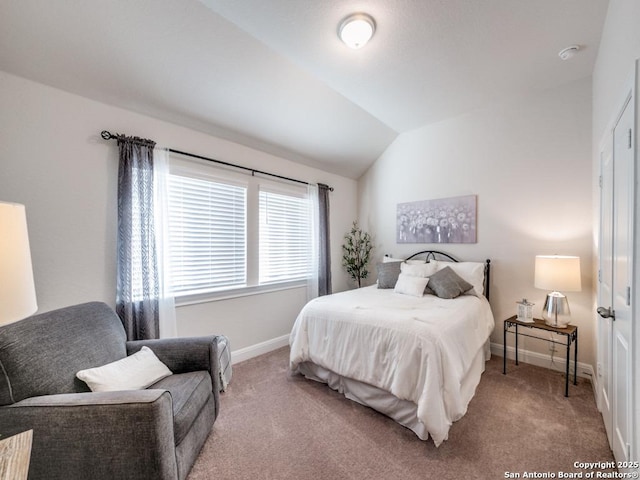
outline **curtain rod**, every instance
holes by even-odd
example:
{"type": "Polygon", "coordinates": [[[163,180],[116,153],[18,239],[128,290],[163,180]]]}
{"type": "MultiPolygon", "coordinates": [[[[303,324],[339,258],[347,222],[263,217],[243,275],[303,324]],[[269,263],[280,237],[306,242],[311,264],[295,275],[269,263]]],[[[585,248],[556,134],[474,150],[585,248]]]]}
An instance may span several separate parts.
{"type": "MultiPolygon", "coordinates": [[[[168,148],[169,152],[216,163],[231,167],[240,169],[251,172],[252,176],[257,173],[258,174],[274,177],[284,180],[303,184],[310,185],[310,183],[305,181],[283,176],[276,174],[246,167],[228,162],[215,159],[168,148]]],[[[106,140],[117,139],[115,140],[127,138],[125,135],[117,134],[112,134],[108,131],[104,130],[101,133],[101,137],[106,140]]],[[[334,191],[334,187],[328,187],[329,191],[334,191]]]]}

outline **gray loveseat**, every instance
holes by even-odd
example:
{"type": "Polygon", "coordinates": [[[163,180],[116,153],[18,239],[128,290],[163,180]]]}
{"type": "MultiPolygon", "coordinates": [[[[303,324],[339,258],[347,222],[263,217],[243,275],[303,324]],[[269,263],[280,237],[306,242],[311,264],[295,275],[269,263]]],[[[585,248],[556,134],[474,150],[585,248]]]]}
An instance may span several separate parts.
{"type": "Polygon", "coordinates": [[[172,480],[185,478],[210,432],[219,410],[219,374],[216,336],[127,342],[121,321],[112,309],[103,303],[92,302],[40,314],[0,328],[0,439],[33,428],[33,441],[29,479],[57,479],[108,480],[137,479],[172,480]],[[146,344],[174,374],[159,381],[145,390],[92,393],[75,375],[79,370],[101,366],[136,352],[146,344]]]}

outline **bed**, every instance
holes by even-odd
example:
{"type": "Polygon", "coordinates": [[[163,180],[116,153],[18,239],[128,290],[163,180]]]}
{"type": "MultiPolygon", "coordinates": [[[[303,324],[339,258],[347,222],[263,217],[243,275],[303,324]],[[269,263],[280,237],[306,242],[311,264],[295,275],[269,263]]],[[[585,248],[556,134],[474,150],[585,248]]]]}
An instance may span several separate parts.
{"type": "Polygon", "coordinates": [[[489,356],[489,338],[494,326],[494,319],[488,302],[490,262],[459,262],[446,253],[428,250],[416,253],[399,264],[401,270],[393,287],[379,288],[384,280],[380,273],[377,285],[316,298],[304,306],[296,320],[290,336],[290,369],[310,379],[322,382],[353,400],[383,413],[414,432],[422,440],[432,439],[436,447],[447,439],[450,426],[465,414],[489,356]],[[455,298],[440,298],[441,287],[436,292],[426,289],[425,285],[439,287],[439,278],[452,275],[456,279],[463,280],[461,288],[472,287],[455,298]],[[413,294],[401,293],[400,283],[410,277],[421,277],[408,279],[417,285],[413,294]]]}

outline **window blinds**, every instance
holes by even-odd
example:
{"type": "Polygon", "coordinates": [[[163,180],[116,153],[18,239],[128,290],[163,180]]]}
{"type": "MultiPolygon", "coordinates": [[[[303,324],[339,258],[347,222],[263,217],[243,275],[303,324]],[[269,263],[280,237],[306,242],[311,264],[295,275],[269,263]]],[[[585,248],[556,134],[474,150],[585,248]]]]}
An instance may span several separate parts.
{"type": "Polygon", "coordinates": [[[272,192],[261,188],[259,194],[259,216],[260,220],[259,241],[259,284],[306,279],[309,274],[311,259],[310,225],[308,200],[305,196],[272,192]]]}
{"type": "Polygon", "coordinates": [[[197,294],[247,284],[246,262],[247,238],[246,232],[247,188],[243,186],[180,175],[171,174],[168,181],[169,187],[169,248],[172,289],[175,295],[197,294]]]}

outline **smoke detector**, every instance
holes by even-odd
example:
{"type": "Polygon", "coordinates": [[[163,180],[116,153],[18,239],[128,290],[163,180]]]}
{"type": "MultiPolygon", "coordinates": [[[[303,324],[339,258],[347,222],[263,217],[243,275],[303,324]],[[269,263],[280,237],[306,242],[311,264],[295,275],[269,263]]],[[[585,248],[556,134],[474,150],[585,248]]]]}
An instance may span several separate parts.
{"type": "Polygon", "coordinates": [[[576,45],[572,45],[563,49],[558,53],[559,57],[563,60],[567,60],[572,58],[580,49],[580,46],[576,45]]]}

